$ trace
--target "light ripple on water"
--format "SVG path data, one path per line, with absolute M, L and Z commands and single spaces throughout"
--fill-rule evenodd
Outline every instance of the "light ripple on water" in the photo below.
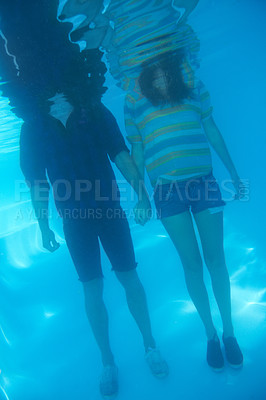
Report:
M 19 136 L 20 128 L 22 124 L 22 120 L 18 118 L 13 114 L 9 105 L 9 99 L 1 97 L 1 92 L 0 94 L 0 153 L 8 153 L 20 150 L 19 149 Z

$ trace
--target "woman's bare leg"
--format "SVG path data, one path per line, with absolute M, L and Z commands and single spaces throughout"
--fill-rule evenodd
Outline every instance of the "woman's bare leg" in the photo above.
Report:
M 206 265 L 210 273 L 213 290 L 220 312 L 223 324 L 224 334 L 225 337 L 234 335 L 231 314 L 231 305 L 230 284 L 228 272 L 226 265 L 223 244 L 223 212 L 211 213 L 208 209 L 201 212 L 194 215 L 194 216 L 198 229 L 201 240 L 204 257 Z
M 207 291 L 203 279 L 203 267 L 192 219 L 190 212 L 185 212 L 171 217 L 163 218 L 162 222 L 177 250 L 181 260 L 184 270 L 187 288 L 191 298 L 204 324 L 208 339 L 212 339 L 216 331 L 212 319 Z

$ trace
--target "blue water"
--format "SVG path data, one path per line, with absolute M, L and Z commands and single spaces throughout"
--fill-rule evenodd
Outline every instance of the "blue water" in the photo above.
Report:
M 120 389 L 117 400 L 162 400 L 201 400 L 224 399 L 261 400 L 266 399 L 265 371 L 266 367 L 266 241 L 265 216 L 266 181 L 265 176 L 266 123 L 265 113 L 266 101 L 266 34 L 265 19 L 266 5 L 264 0 L 201 0 L 189 20 L 201 40 L 201 76 L 210 91 L 214 108 L 214 117 L 223 134 L 231 155 L 242 178 L 248 183 L 249 191 L 248 201 L 229 202 L 225 211 L 225 252 L 232 285 L 233 317 L 237 336 L 243 350 L 245 361 L 243 370 L 235 371 L 227 367 L 223 373 L 216 374 L 209 369 L 205 361 L 206 341 L 204 329 L 186 291 L 181 264 L 170 240 L 161 224 L 154 219 L 144 227 L 137 226 L 131 218 L 130 224 L 138 262 L 138 272 L 146 290 L 155 338 L 160 349 L 169 364 L 170 372 L 168 379 L 159 382 L 152 377 L 145 362 L 141 337 L 128 311 L 123 291 L 110 269 L 109 262 L 103 252 L 102 258 L 105 277 L 105 298 L 110 317 L 111 342 L 119 369 Z M 98 384 L 101 367 L 100 356 L 88 324 L 83 303 L 83 293 L 64 241 L 60 221 L 51 200 L 51 225 L 61 243 L 60 249 L 53 254 L 43 251 L 37 225 L 33 217 L 28 191 L 19 199 L 17 193 L 23 179 L 19 167 L 18 139 L 21 122 L 10 111 L 7 99 L 0 97 L 0 203 L 0 314 L 0 374 L 1 380 L 0 399 L 21 400 L 100 399 Z M 116 116 L 123 133 L 123 93 L 115 87 L 111 77 L 107 74 L 108 91 L 104 97 L 104 102 Z M 230 177 L 217 157 L 213 155 L 215 176 L 221 181 Z M 209 277 L 205 274 L 216 325 L 221 331 L 221 321 L 211 292 Z M 126 200 L 123 204 L 127 209 L 130 205 Z M 122 178 L 116 170 L 118 179 Z

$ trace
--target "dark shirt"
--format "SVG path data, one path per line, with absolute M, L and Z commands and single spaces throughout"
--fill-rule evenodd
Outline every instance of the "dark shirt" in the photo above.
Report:
M 48 115 L 41 116 L 29 122 L 24 123 L 21 130 L 20 145 L 20 162 L 22 171 L 29 186 L 48 187 L 47 175 L 53 188 L 55 203 L 60 215 L 64 215 L 67 210 L 89 208 L 103 208 L 114 207 L 119 201 L 119 192 L 109 158 L 113 161 L 120 152 L 128 149 L 114 117 L 108 109 L 101 104 L 91 111 L 82 109 L 74 110 L 69 117 L 65 128 L 60 121 Z

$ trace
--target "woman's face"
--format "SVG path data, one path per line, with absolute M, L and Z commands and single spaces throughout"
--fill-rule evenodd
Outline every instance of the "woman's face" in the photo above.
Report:
M 160 92 L 160 93 L 163 97 L 167 97 L 168 93 L 169 80 L 165 72 L 162 68 L 158 67 L 154 72 L 154 74 L 152 82 L 153 87 Z

